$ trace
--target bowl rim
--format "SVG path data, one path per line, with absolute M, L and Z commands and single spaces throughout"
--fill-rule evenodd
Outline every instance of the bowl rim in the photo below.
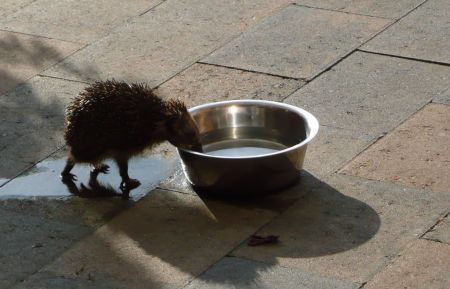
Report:
M 271 153 L 252 156 L 217 156 L 182 148 L 177 148 L 178 153 L 183 152 L 199 156 L 217 159 L 250 159 L 270 157 L 290 152 L 298 149 L 306 145 L 317 135 L 319 128 L 319 123 L 316 117 L 309 112 L 299 107 L 287 103 L 265 100 L 244 99 L 242 100 L 236 100 L 222 101 L 204 104 L 193 107 L 188 110 L 189 114 L 199 110 L 216 107 L 232 105 L 234 104 L 238 105 L 248 105 L 271 106 L 275 106 L 279 108 L 283 108 L 296 113 L 304 118 L 310 129 L 309 135 L 301 142 L 293 146 L 288 147 L 288 148 Z

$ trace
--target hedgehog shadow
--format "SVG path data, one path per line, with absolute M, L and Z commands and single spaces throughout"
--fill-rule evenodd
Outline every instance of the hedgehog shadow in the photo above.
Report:
M 98 173 L 91 171 L 87 186 L 81 183 L 79 188 L 74 181 L 70 179 L 66 180 L 62 180 L 63 184 L 67 187 L 68 191 L 74 196 L 82 198 L 97 198 L 120 197 L 125 200 L 129 199 L 131 189 L 125 189 L 120 192 L 112 187 L 111 185 L 107 185 L 103 184 L 98 181 Z

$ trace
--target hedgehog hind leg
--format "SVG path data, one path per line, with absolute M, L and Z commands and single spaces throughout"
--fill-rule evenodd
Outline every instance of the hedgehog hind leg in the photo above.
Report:
M 120 175 L 122 179 L 122 181 L 120 185 L 120 188 L 124 194 L 124 195 L 128 195 L 130 190 L 137 188 L 140 184 L 139 180 L 135 179 L 131 179 L 128 174 L 128 158 L 120 157 L 116 157 L 115 160 L 118 166 Z

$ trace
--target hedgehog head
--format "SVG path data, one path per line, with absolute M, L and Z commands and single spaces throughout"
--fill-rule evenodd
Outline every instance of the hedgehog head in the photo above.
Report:
M 191 115 L 189 113 L 184 103 L 178 100 L 168 100 L 166 107 L 166 113 L 167 119 L 166 123 L 167 133 L 167 138 L 169 142 L 173 145 L 177 147 L 198 151 L 202 151 L 199 131 L 195 122 Z

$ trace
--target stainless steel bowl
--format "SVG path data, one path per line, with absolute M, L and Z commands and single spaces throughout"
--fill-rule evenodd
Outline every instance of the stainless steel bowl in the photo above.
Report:
M 316 136 L 319 126 L 317 119 L 310 113 L 300 108 L 282 103 L 258 100 L 238 100 L 213 103 L 197 106 L 189 110 L 199 128 L 204 149 L 204 153 L 181 149 L 177 149 L 181 159 L 185 176 L 195 189 L 205 193 L 223 193 L 228 195 L 239 194 L 259 194 L 271 192 L 287 186 L 298 180 L 299 172 L 302 168 L 308 143 Z

